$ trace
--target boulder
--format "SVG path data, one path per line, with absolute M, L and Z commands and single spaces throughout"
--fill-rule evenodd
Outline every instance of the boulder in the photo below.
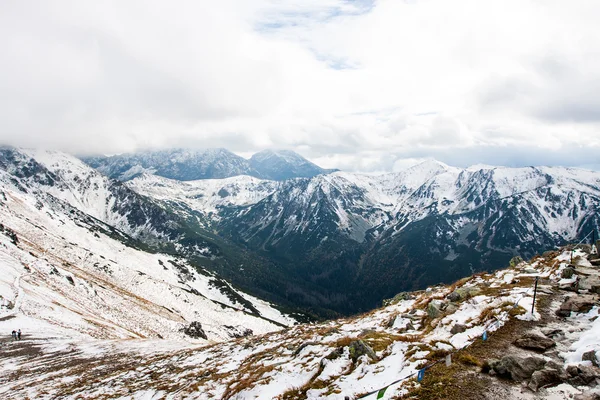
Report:
M 451 329 L 450 333 L 453 334 L 461 333 L 466 331 L 466 326 L 461 324 L 455 324 Z
M 408 322 L 405 326 L 398 329 L 398 333 L 404 333 L 411 330 L 415 330 L 415 329 L 414 325 L 410 322 Z
M 438 317 L 441 313 L 441 302 L 437 301 L 434 300 L 429 303 L 427 307 L 427 314 L 429 318 L 433 319 Z
M 597 359 L 595 350 L 592 350 L 587 352 L 582 355 L 582 361 L 591 361 L 591 362 L 595 367 L 599 367 L 598 359 Z
M 561 278 L 565 279 L 569 279 L 572 278 L 575 272 L 575 269 L 571 267 L 567 267 L 561 271 Z
M 362 340 L 357 340 L 350 343 L 349 347 L 349 351 L 350 357 L 353 361 L 355 361 L 362 356 L 365 355 L 374 360 L 378 360 L 377 356 L 372 348 Z
M 202 327 L 200 322 L 196 321 L 192 321 L 190 325 L 181 329 L 185 334 L 193 338 L 198 338 L 207 339 L 207 336 Z
M 490 368 L 497 374 L 501 376 L 508 377 L 518 382 L 524 381 L 530 378 L 534 372 L 543 369 L 546 364 L 544 359 L 537 357 L 529 357 L 523 358 L 511 355 L 503 357 L 501 360 L 489 360 L 488 363 Z
M 569 317 L 571 312 L 586 313 L 590 311 L 596 302 L 594 296 L 588 295 L 582 295 L 580 296 L 574 296 L 569 298 L 565 300 L 558 310 L 556 311 L 556 315 L 564 317 Z
M 554 339 L 563 335 L 564 334 L 562 330 L 560 329 L 554 328 L 550 328 L 548 329 L 543 329 L 542 332 L 546 337 L 552 338 Z
M 456 302 L 464 300 L 477 295 L 482 292 L 479 288 L 475 287 L 470 287 L 461 287 L 457 289 L 448 295 L 447 299 L 452 302 Z
M 570 378 L 569 383 L 577 386 L 590 384 L 600 377 L 600 369 L 595 367 L 591 367 L 583 365 L 569 365 L 566 370 L 567 373 Z
M 543 368 L 545 369 L 536 371 L 532 374 L 531 379 L 528 386 L 532 391 L 536 392 L 541 387 L 550 386 L 559 384 L 568 379 L 568 375 L 564 371 L 555 369 Z
M 400 302 L 401 301 L 408 300 L 412 298 L 411 294 L 407 292 L 403 292 L 396 294 L 393 298 L 389 299 L 384 299 L 383 302 L 383 306 L 386 306 L 396 304 Z
M 521 348 L 542 352 L 556 345 L 555 341 L 547 337 L 539 335 L 535 333 L 525 333 L 523 336 L 517 339 L 513 343 L 514 345 Z

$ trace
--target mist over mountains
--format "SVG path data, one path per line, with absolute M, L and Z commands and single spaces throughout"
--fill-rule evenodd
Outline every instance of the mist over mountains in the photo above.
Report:
M 300 177 L 310 177 L 335 171 L 324 169 L 307 160 L 295 152 L 284 150 L 277 151 L 265 150 L 255 154 L 248 160 L 222 148 L 202 150 L 191 150 L 179 149 L 118 155 L 109 157 L 83 157 L 84 161 L 107 176 L 124 181 L 129 180 L 143 173 L 148 173 L 176 180 L 185 181 L 204 179 L 219 179 L 242 175 L 246 175 L 269 180 L 282 180 Z

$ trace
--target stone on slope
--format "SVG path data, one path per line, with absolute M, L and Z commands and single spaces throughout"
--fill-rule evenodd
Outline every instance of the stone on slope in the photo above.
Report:
M 497 374 L 501 376 L 509 377 L 515 381 L 520 382 L 529 379 L 535 371 L 543 369 L 547 362 L 543 359 L 538 357 L 528 357 L 524 358 L 511 355 L 503 357 L 501 360 L 489 360 L 488 363 L 491 369 Z
M 453 334 L 461 333 L 466 331 L 466 326 L 461 324 L 455 324 L 451 329 L 450 333 Z
M 574 296 L 569 298 L 565 300 L 558 310 L 556 311 L 556 315 L 563 317 L 569 317 L 571 312 L 584 313 L 589 312 L 596 302 L 595 297 L 590 295 L 582 295 L 580 296 Z
M 565 371 L 559 369 L 545 368 L 542 370 L 535 371 L 532 375 L 528 386 L 532 391 L 536 392 L 541 387 L 545 387 L 554 385 L 559 384 L 569 378 Z
M 537 351 L 544 351 L 556 345 L 555 341 L 547 337 L 542 336 L 535 333 L 525 333 L 524 335 L 513 342 L 514 345 L 521 348 Z
M 350 343 L 349 348 L 349 353 L 352 360 L 355 361 L 362 356 L 366 355 L 373 360 L 377 360 L 378 358 L 373 349 L 367 344 L 362 340 L 357 340 Z
M 596 352 L 595 350 L 591 350 L 587 352 L 585 352 L 582 356 L 582 361 L 589 361 L 596 367 L 600 367 L 598 360 L 596 356 Z
M 202 327 L 201 323 L 197 321 L 192 321 L 189 326 L 183 328 L 182 331 L 187 335 L 193 338 L 198 338 L 207 339 L 207 336 Z
M 569 266 L 562 270 L 561 274 L 561 278 L 565 279 L 569 279 L 572 278 L 575 272 L 575 269 Z
M 441 313 L 441 304 L 443 304 L 439 301 L 433 300 L 428 304 L 427 309 L 427 313 L 429 318 L 433 319 L 438 317 Z

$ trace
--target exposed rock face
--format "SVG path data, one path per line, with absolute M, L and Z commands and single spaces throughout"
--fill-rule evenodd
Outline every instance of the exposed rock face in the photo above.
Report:
M 358 360 L 361 356 L 366 355 L 373 360 L 377 360 L 378 358 L 373 349 L 367 344 L 362 340 L 357 340 L 350 343 L 349 348 L 350 357 L 354 361 Z
M 538 357 L 529 357 L 523 358 L 511 355 L 503 357 L 501 360 L 489 360 L 488 363 L 491 369 L 497 374 L 501 376 L 509 377 L 515 381 L 520 382 L 529 379 L 535 371 L 543 369 L 547 362 L 543 359 Z
M 534 333 L 525 333 L 522 337 L 518 339 L 512 343 L 519 347 L 536 351 L 544 351 L 556 345 L 555 341 L 547 337 L 542 336 Z
M 208 339 L 206 334 L 203 329 L 201 323 L 197 321 L 192 321 L 190 325 L 182 329 L 183 332 L 187 335 L 193 338 L 197 338 Z

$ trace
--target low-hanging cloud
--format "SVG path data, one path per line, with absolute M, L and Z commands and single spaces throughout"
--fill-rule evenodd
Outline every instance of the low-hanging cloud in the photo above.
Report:
M 389 171 L 407 159 L 434 157 L 458 167 L 473 163 L 512 165 L 594 165 L 600 146 L 600 31 L 595 16 L 600 15 L 600 3 L 522 0 L 488 4 L 478 1 L 381 1 L 309 0 L 304 2 L 263 0 L 225 0 L 214 3 L 183 1 L 168 4 L 160 1 L 54 2 L 8 0 L 0 14 L 0 143 L 18 146 L 53 148 L 80 154 L 125 152 L 173 147 L 225 147 L 242 155 L 268 148 L 288 148 L 326 166 L 359 171 Z

